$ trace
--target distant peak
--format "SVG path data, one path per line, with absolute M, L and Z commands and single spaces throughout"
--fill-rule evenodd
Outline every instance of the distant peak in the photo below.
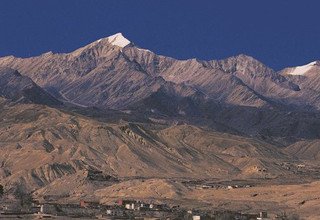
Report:
M 313 61 L 315 62 L 312 62 L 308 64 L 301 66 L 300 66 L 293 68 L 293 70 L 287 74 L 292 75 L 304 75 L 306 73 L 316 65 L 317 65 L 317 61 Z
M 246 59 L 256 59 L 251 56 L 244 54 L 240 54 L 235 56 L 235 57 L 239 59 L 239 58 Z
M 115 34 L 106 38 L 110 44 L 111 42 L 111 44 L 119 47 L 123 47 L 122 48 L 126 46 L 131 43 L 131 42 L 122 35 L 122 33 L 119 33 Z

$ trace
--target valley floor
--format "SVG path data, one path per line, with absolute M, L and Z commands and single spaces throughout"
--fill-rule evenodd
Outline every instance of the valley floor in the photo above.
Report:
M 163 190 L 163 194 L 161 194 L 160 186 L 165 185 L 162 180 L 149 180 L 158 182 L 158 187 L 153 188 L 151 183 L 146 184 L 135 182 L 127 182 L 122 191 L 117 191 L 118 187 L 113 186 L 106 190 L 101 191 L 97 194 L 102 197 L 102 202 L 112 201 L 116 198 L 130 197 L 131 198 L 137 197 L 140 199 L 149 197 L 150 187 L 154 190 L 153 199 L 158 199 L 164 201 L 181 204 L 181 206 L 191 209 L 214 210 L 228 210 L 245 213 L 258 213 L 262 211 L 267 211 L 270 217 L 284 213 L 298 214 L 302 219 L 320 219 L 320 181 L 310 183 L 300 184 L 266 185 L 234 188 L 234 186 L 225 188 L 206 188 L 204 185 L 203 189 L 190 187 L 185 188 L 175 183 L 168 184 Z M 179 192 L 172 196 L 165 194 L 172 191 L 172 187 L 176 187 L 174 191 Z
M 119 201 L 141 201 L 147 204 L 165 204 L 166 207 L 179 207 L 180 211 L 194 210 L 205 213 L 224 212 L 224 211 L 236 213 L 250 214 L 254 215 L 261 212 L 267 212 L 269 218 L 273 219 L 277 216 L 289 215 L 294 215 L 298 216 L 302 219 L 315 220 L 320 219 L 320 181 L 315 180 L 311 182 L 302 182 L 290 180 L 286 183 L 284 179 L 279 182 L 274 180 L 255 179 L 249 180 L 237 180 L 221 182 L 209 181 L 202 181 L 198 182 L 173 179 L 159 179 L 155 178 L 149 179 L 128 179 L 102 187 L 90 187 L 87 185 L 79 185 L 73 190 L 73 194 L 65 195 L 60 194 L 49 187 L 34 193 L 36 199 L 42 203 L 67 204 L 75 204 L 79 205 L 80 201 L 85 201 L 99 206 L 114 206 Z M 66 190 L 70 187 L 74 187 L 73 183 L 65 183 Z M 42 196 L 43 192 L 47 196 Z

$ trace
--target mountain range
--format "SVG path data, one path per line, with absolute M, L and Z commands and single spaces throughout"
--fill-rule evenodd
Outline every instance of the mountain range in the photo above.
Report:
M 19 184 L 41 199 L 51 193 L 58 193 L 56 186 L 69 189 L 68 196 L 74 198 L 89 195 L 80 190 L 72 189 L 73 179 L 79 176 L 84 181 L 80 188 L 95 191 L 127 178 L 211 179 L 256 178 L 285 179 L 316 178 L 309 173 L 319 165 L 320 151 L 320 61 L 315 61 L 303 66 L 291 67 L 278 71 L 273 70 L 254 58 L 243 54 L 221 60 L 204 61 L 196 59 L 180 60 L 156 54 L 146 49 L 142 49 L 119 33 L 102 39 L 69 53 L 55 53 L 49 52 L 36 57 L 20 58 L 11 56 L 0 58 L 0 159 L 1 163 L 0 172 L 1 182 L 10 190 Z M 102 173 L 97 179 L 112 177 L 113 181 L 106 181 L 101 185 L 89 178 L 92 172 Z M 302 173 L 295 165 L 289 169 L 284 164 L 305 164 L 311 169 Z
M 64 54 L 54 54 L 49 52 L 39 56 L 25 59 L 8 56 L 0 59 L 0 65 L 15 69 L 27 76 L 44 89 L 59 98 L 82 105 L 102 107 L 116 109 L 125 109 L 165 88 L 172 93 L 177 94 L 181 97 L 188 97 L 201 96 L 212 101 L 231 105 L 250 106 L 256 107 L 287 106 L 294 108 L 319 110 L 320 105 L 318 96 L 319 88 L 319 62 L 313 62 L 305 66 L 284 69 L 277 72 L 251 57 L 245 55 L 241 55 L 221 60 L 203 61 L 195 59 L 185 60 L 178 60 L 168 57 L 157 55 L 149 50 L 141 49 L 118 33 L 107 38 L 101 39 L 70 53 Z

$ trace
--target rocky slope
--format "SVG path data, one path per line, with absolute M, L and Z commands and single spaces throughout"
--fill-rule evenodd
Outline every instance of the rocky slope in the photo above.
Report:
M 155 177 L 178 177 L 201 178 L 237 176 L 241 177 L 250 176 L 274 176 L 289 173 L 278 165 L 283 161 L 289 160 L 288 156 L 272 145 L 249 138 L 206 130 L 189 125 L 163 126 L 154 125 L 151 130 L 150 124 L 145 124 L 125 122 L 121 124 L 115 124 L 97 121 L 80 115 L 67 113 L 51 108 L 29 104 L 19 104 L 12 107 L 5 105 L 1 107 L 0 139 L 1 181 L 9 186 L 13 185 L 18 182 L 25 184 L 31 189 L 42 187 L 63 176 L 72 175 L 80 171 L 103 171 L 104 175 L 109 175 L 119 178 L 131 176 Z M 254 167 L 258 167 L 265 172 L 254 170 Z M 247 169 L 253 169 L 251 173 L 247 173 Z

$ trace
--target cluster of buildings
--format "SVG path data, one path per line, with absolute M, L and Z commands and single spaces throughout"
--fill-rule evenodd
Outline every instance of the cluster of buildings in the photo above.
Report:
M 245 188 L 250 188 L 254 186 L 251 184 L 246 184 L 240 183 L 236 184 L 218 183 L 210 183 L 192 182 L 184 182 L 185 185 L 190 188 L 197 189 L 228 189 Z
M 119 200 L 117 203 L 118 206 L 123 207 L 128 210 L 160 210 L 165 211 L 163 210 L 169 211 L 170 209 L 170 207 L 168 205 L 164 204 L 158 204 L 148 203 L 138 200 Z
M 271 219 L 266 212 L 262 212 L 255 214 L 250 214 L 227 211 L 187 210 L 177 206 L 170 206 L 166 204 L 158 204 L 136 200 L 118 200 L 112 205 L 105 205 L 98 202 L 90 202 L 82 200 L 77 204 L 40 203 L 36 201 L 31 204 L 30 207 L 19 210 L 13 204 L 9 205 L 2 205 L 0 208 L 0 217 L 7 216 L 21 218 L 25 218 L 28 216 L 33 216 L 43 218 L 54 218 L 58 216 L 75 217 L 83 217 L 99 219 L 178 219 L 197 220 L 226 219 L 249 220 L 266 220 Z M 282 220 L 286 218 L 276 218 Z

